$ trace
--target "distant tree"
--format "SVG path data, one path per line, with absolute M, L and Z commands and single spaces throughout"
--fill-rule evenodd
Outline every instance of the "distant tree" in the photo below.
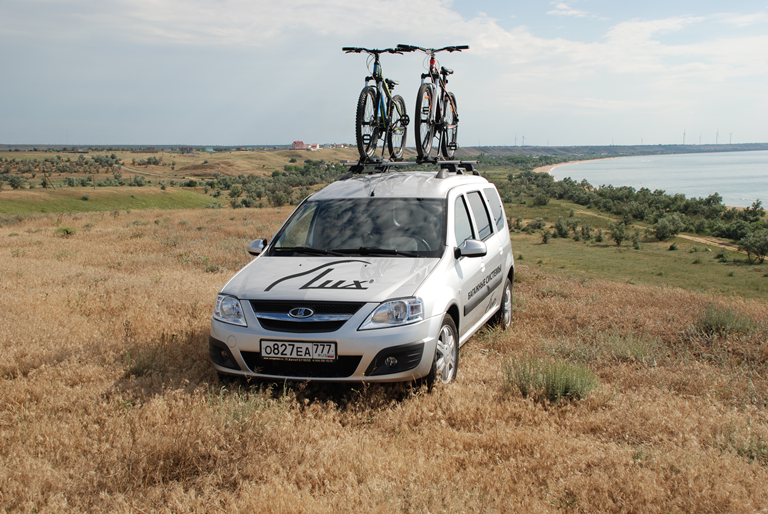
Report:
M 677 213 L 667 213 L 661 217 L 650 227 L 646 229 L 646 233 L 652 235 L 660 241 L 663 241 L 671 237 L 676 235 L 686 228 L 681 216 Z
M 757 261 L 759 264 L 763 262 L 768 254 L 768 229 L 761 229 L 746 236 L 739 241 L 739 250 L 747 252 L 748 258 L 751 263 Z
M 567 238 L 569 234 L 568 226 L 564 220 L 562 216 L 560 216 L 557 221 L 554 227 L 557 236 L 563 238 Z
M 230 190 L 229 194 L 229 198 L 236 199 L 242 194 L 242 190 L 241 186 L 237 185 L 233 185 Z
M 617 246 L 621 246 L 621 243 L 627 238 L 626 231 L 626 226 L 624 222 L 619 223 L 615 223 L 611 222 L 609 228 L 610 237 L 615 243 L 616 241 Z

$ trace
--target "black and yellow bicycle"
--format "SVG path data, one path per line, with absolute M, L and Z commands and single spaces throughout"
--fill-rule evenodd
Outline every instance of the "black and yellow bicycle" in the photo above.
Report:
M 398 95 L 392 95 L 392 91 L 398 82 L 383 77 L 379 54 L 386 53 L 399 54 L 403 51 L 396 49 L 371 49 L 356 47 L 343 47 L 342 50 L 347 53 L 368 53 L 367 66 L 372 75 L 365 77 L 366 84 L 359 96 L 356 113 L 356 141 L 362 163 L 373 159 L 380 139 L 382 143 L 382 158 L 387 148 L 391 160 L 401 160 L 403 156 L 409 119 L 403 98 Z

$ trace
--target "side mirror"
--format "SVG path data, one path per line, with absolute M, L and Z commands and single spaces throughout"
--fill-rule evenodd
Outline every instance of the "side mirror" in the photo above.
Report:
M 481 257 L 487 255 L 487 247 L 485 243 L 481 241 L 472 239 L 468 239 L 463 243 L 461 247 L 455 249 L 454 253 L 456 258 L 463 257 Z
M 248 253 L 252 255 L 260 255 L 263 251 L 267 244 L 267 240 L 265 237 L 261 239 L 257 239 L 251 242 L 248 246 Z

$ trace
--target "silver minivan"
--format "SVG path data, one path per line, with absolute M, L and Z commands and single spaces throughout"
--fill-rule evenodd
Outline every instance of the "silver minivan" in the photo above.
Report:
M 514 262 L 505 212 L 495 186 L 472 171 L 472 166 L 452 166 L 436 172 L 388 172 L 354 175 L 335 182 L 304 200 L 281 227 L 271 242 L 261 238 L 249 244 L 249 253 L 258 256 L 225 284 L 217 298 L 211 324 L 209 346 L 212 363 L 220 374 L 270 379 L 395 382 L 425 378 L 429 383 L 455 380 L 460 347 L 487 322 L 492 321 L 506 329 L 511 323 Z

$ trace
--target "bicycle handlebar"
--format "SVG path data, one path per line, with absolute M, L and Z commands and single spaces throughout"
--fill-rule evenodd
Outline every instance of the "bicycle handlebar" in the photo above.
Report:
M 342 50 L 346 53 L 359 53 L 364 52 L 377 55 L 383 53 L 401 54 L 404 52 L 400 48 L 392 49 L 394 48 L 380 49 L 370 49 L 359 47 L 343 47 Z
M 412 45 L 407 45 L 399 44 L 396 49 L 402 52 L 410 52 L 418 50 L 428 54 L 432 54 L 443 51 L 453 52 L 457 51 L 468 50 L 470 46 L 466 45 L 450 46 L 438 49 L 430 48 L 424 48 Z

